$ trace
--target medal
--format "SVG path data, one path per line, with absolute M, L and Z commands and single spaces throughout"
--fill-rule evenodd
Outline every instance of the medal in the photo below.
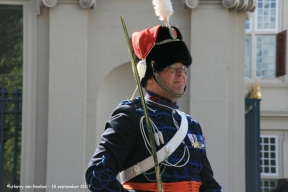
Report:
M 200 149 L 204 149 L 207 148 L 206 141 L 205 142 L 205 137 L 199 134 L 194 134 L 188 133 L 187 136 L 192 146 L 192 147 Z

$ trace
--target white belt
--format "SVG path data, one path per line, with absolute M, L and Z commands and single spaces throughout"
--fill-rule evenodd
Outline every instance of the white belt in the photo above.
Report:
M 163 161 L 169 157 L 178 147 L 184 139 L 187 133 L 188 129 L 188 123 L 186 115 L 182 112 L 177 110 L 181 117 L 181 123 L 180 127 L 175 134 L 171 140 L 157 152 L 157 156 L 158 162 L 159 163 Z M 126 169 L 120 173 L 121 184 L 122 184 L 126 182 L 140 174 L 141 174 L 146 171 L 147 171 L 153 167 L 154 167 L 154 162 L 152 154 L 151 156 L 138 163 L 137 164 Z

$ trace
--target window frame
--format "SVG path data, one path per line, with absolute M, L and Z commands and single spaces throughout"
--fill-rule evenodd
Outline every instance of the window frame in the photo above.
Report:
M 277 136 L 277 156 L 278 172 L 277 176 L 276 174 L 262 174 L 261 171 L 261 166 L 260 169 L 260 174 L 261 180 L 269 180 L 280 179 L 284 177 L 284 173 L 283 156 L 283 150 L 284 144 L 283 140 L 284 132 L 283 130 L 279 131 L 275 130 L 267 129 L 266 124 L 262 124 L 261 126 L 262 128 L 260 133 L 260 137 L 265 136 Z
M 261 79 L 272 78 L 276 78 L 276 67 L 277 51 L 277 34 L 273 35 L 275 34 L 258 34 L 256 35 L 255 36 L 254 42 L 255 46 L 255 51 L 254 49 L 255 53 L 254 58 L 255 60 L 254 61 L 255 65 L 253 65 L 254 69 L 254 73 L 255 79 Z M 258 37 L 269 37 L 267 36 L 272 37 L 270 36 L 274 37 L 275 42 L 274 40 L 275 45 L 274 43 L 275 57 L 274 55 L 275 59 L 274 61 L 275 73 L 273 74 L 269 74 L 265 76 L 257 76 L 257 51 L 258 51 L 257 47 L 258 43 L 257 41 Z M 262 52 L 265 49 L 261 49 Z M 261 67 L 262 65 L 264 63 L 261 63 Z
M 262 31 L 266 33 L 267 32 L 277 32 L 279 28 L 279 15 L 280 17 L 279 11 L 280 5 L 279 7 L 280 0 L 275 0 L 275 2 L 277 2 L 276 6 L 275 10 L 276 8 L 276 13 L 275 13 L 277 17 L 276 18 L 275 25 L 276 23 L 275 29 L 258 29 L 258 27 L 257 25 L 255 31 L 259 32 L 263 32 Z M 257 24 L 258 20 L 257 14 L 258 16 L 258 10 L 260 10 L 256 8 L 255 13 L 255 24 Z M 259 3 L 259 0 L 258 1 L 257 3 Z
M 277 30 L 256 30 L 256 26 L 255 26 L 257 19 L 256 21 L 257 7 L 254 13 L 249 13 L 247 16 L 247 20 L 250 20 L 250 29 L 246 30 L 246 22 L 245 25 L 245 36 L 250 36 L 251 40 L 250 51 L 250 77 L 244 76 L 245 80 L 246 85 L 252 85 L 254 84 L 256 79 L 260 81 L 262 87 L 263 85 L 268 86 L 288 84 L 288 82 L 285 83 L 285 79 L 283 78 L 286 76 L 276 77 L 276 55 L 275 58 L 275 75 L 272 77 L 256 77 L 256 41 L 257 35 L 275 35 L 277 39 L 277 34 L 283 31 L 282 26 L 282 20 L 283 20 L 282 16 L 283 10 L 281 9 L 283 4 L 283 0 L 275 0 L 278 1 L 276 5 L 277 10 L 276 11 L 277 17 L 276 22 Z M 275 51 L 277 51 L 277 47 L 276 45 Z M 246 58 L 246 54 L 245 52 L 245 56 Z M 283 85 L 286 86 L 288 85 Z
M 278 180 L 276 179 L 261 179 L 261 192 L 266 192 L 267 190 L 271 191 L 271 190 L 275 189 L 275 188 L 278 184 Z M 266 187 L 264 188 L 263 184 L 266 182 L 270 183 L 269 184 L 269 187 Z M 273 182 L 275 182 L 275 186 L 272 187 L 271 184 Z
M 276 173 L 262 173 L 262 168 L 260 167 L 261 178 L 262 177 L 270 177 L 268 178 L 273 177 L 279 177 L 279 136 L 277 135 L 272 134 L 270 135 L 266 135 L 262 134 L 261 133 L 260 138 L 270 138 L 268 139 L 274 138 L 275 140 L 275 153 L 276 169 Z M 260 148 L 260 153 L 261 155 L 262 148 Z M 263 162 L 265 160 L 261 160 L 261 159 L 259 160 Z M 260 143 L 260 147 L 262 144 L 263 143 Z M 269 142 L 269 146 L 271 146 L 270 144 Z M 270 157 L 269 160 L 270 162 Z M 262 164 L 263 166 L 263 163 Z

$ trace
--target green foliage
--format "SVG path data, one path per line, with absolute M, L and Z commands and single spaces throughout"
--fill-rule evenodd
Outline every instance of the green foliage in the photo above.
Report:
M 6 154 L 5 152 L 4 156 L 6 167 L 5 165 L 4 170 L 11 172 L 13 171 L 14 161 L 14 148 L 15 144 L 17 145 L 16 148 L 16 161 L 17 165 L 20 165 L 20 156 L 21 142 L 19 142 L 21 139 L 21 132 L 18 131 L 18 135 L 17 138 L 18 142 L 16 143 L 15 139 L 13 137 L 8 139 L 5 144 L 4 147 L 4 151 L 6 151 Z M 17 180 L 19 181 L 20 179 L 18 176 Z M 14 128 L 13 130 L 12 128 L 13 133 L 15 132 Z M 16 171 L 19 173 L 19 170 Z
M 22 92 L 23 57 L 23 15 L 22 6 L 14 6 L 0 5 L 0 90 L 3 86 L 9 94 L 5 94 L 5 99 L 15 98 L 15 94 L 11 94 L 17 89 Z M 0 177 L 2 185 L 0 187 L 0 191 L 5 192 L 12 191 L 5 185 L 10 184 L 19 185 L 20 181 L 21 136 L 21 100 L 17 105 L 17 101 L 5 101 L 5 103 L 1 101 L 0 104 L 0 108 L 5 107 L 5 111 L 0 111 L 0 129 L 4 129 L 4 133 L 3 138 L 4 146 L 0 146 L 3 151 L 0 151 L 5 156 L 2 156 L 3 165 Z M 16 167 L 16 173 L 14 183 L 13 182 L 13 174 L 15 165 Z M 15 114 L 16 110 L 20 113 Z
M 16 88 L 22 91 L 22 82 L 23 60 L 23 14 L 22 9 L 11 9 L 2 5 L 0 11 L 0 88 L 5 87 L 8 92 L 13 92 Z

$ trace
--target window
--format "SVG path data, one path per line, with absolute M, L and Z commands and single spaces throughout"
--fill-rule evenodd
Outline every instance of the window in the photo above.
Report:
M 265 179 L 261 180 L 261 192 L 270 192 L 278 185 L 278 181 L 276 180 L 268 180 L 266 179 L 264 180 Z
M 245 41 L 245 56 L 246 54 L 245 61 L 245 77 L 250 77 L 251 73 L 251 36 L 246 36 Z
M 245 78 L 260 78 L 264 79 L 269 78 L 276 78 L 276 72 L 276 38 L 279 31 L 278 26 L 279 18 L 278 8 L 279 10 L 279 0 L 258 0 L 257 7 L 255 11 L 251 16 L 251 18 L 246 21 L 246 25 L 245 62 Z
M 275 66 L 276 56 L 275 58 L 276 52 L 276 36 L 272 35 L 271 36 L 265 35 L 258 35 L 260 36 L 256 36 L 256 77 L 267 77 L 275 75 Z
M 277 31 L 277 23 L 278 19 L 277 15 L 278 11 L 278 0 L 258 0 L 258 5 L 256 11 L 256 18 L 255 16 L 256 22 L 256 30 L 259 31 Z
M 271 135 L 273 136 L 267 135 L 260 137 L 260 166 L 261 176 L 277 176 L 278 174 L 278 139 L 276 135 Z
M 278 148 L 278 135 L 261 135 L 260 138 L 260 162 L 261 182 L 261 192 L 269 192 L 273 189 L 278 185 L 278 181 L 275 177 L 279 177 L 279 172 L 278 153 L 279 149 Z

